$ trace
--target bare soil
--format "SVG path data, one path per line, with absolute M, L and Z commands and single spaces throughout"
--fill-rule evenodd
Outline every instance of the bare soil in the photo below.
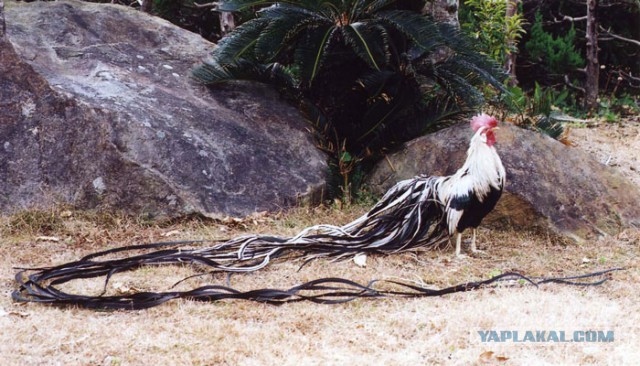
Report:
M 619 172 L 637 185 L 640 185 L 640 116 L 634 119 L 628 120 L 618 123 L 603 123 L 587 128 L 574 128 L 570 131 L 569 138 L 578 147 L 592 154 L 595 159 L 603 164 L 617 168 Z
M 372 279 L 398 279 L 436 288 L 488 278 L 507 271 L 518 271 L 531 276 L 566 276 L 625 266 L 600 287 L 583 287 L 549 284 L 538 287 L 509 285 L 433 298 L 409 299 L 398 298 L 361 300 L 339 305 L 296 303 L 277 306 L 245 301 L 210 303 L 175 301 L 148 310 L 105 312 L 12 302 L 14 267 L 48 266 L 74 260 L 88 253 L 128 244 L 184 239 L 212 239 L 256 232 L 290 235 L 307 226 L 323 222 L 344 224 L 369 209 L 365 205 L 345 208 L 299 208 L 286 213 L 248 218 L 239 222 L 204 223 L 193 220 L 161 226 L 150 226 L 131 218 L 61 211 L 38 217 L 25 215 L 0 218 L 0 329 L 0 358 L 3 364 L 20 365 L 272 365 L 331 365 L 348 363 L 398 365 L 413 364 L 495 365 L 548 364 L 637 364 L 640 354 L 640 229 L 631 228 L 614 237 L 603 237 L 578 245 L 547 234 L 508 230 L 480 230 L 479 247 L 487 251 L 485 256 L 455 259 L 451 250 L 368 257 L 366 268 L 356 266 L 352 261 L 332 262 L 318 260 L 298 271 L 300 262 L 281 262 L 255 273 L 231 277 L 232 286 L 242 289 L 273 287 L 285 288 L 310 279 L 337 276 L 365 283 Z M 589 128 L 574 128 L 570 136 L 577 148 L 586 150 L 600 161 L 615 167 L 639 186 L 640 125 L 634 122 L 623 124 L 602 124 Z M 564 332 L 569 340 L 575 331 L 614 331 L 612 342 L 482 342 L 479 331 L 518 331 L 521 338 L 526 331 Z M 120 288 L 162 290 L 188 273 L 190 268 L 147 268 L 112 280 Z M 77 285 L 89 290 L 102 284 L 88 282 Z

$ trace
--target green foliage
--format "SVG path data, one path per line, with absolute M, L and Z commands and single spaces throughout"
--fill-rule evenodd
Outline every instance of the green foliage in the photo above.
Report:
M 624 94 L 618 98 L 613 94 L 606 98 L 601 98 L 600 106 L 602 110 L 609 110 L 619 115 L 624 116 L 631 116 L 636 115 L 640 113 L 640 97 L 637 95 Z
M 511 16 L 505 19 L 504 31 L 505 41 L 508 44 L 510 52 L 517 52 L 518 48 L 517 46 L 520 41 L 522 37 L 526 32 L 524 27 L 526 23 L 527 23 L 521 8 L 521 4 L 519 4 L 517 12 Z
M 601 97 L 599 103 L 598 115 L 606 122 L 619 122 L 622 116 L 637 115 L 640 111 L 640 101 L 637 96 L 633 96 L 628 94 L 625 94 L 620 97 L 613 95 L 606 97 Z
M 580 72 L 569 72 L 583 67 L 584 63 L 578 54 L 583 55 L 586 48 L 585 30 L 587 22 L 582 20 L 571 22 L 565 16 L 582 19 L 586 14 L 585 1 L 523 1 L 524 11 L 530 24 L 536 25 L 535 32 L 530 29 L 523 39 L 523 45 L 518 61 L 518 79 L 521 84 L 533 89 L 534 80 L 548 86 L 564 82 L 557 75 L 568 74 L 574 85 L 583 87 L 584 74 Z M 640 39 L 638 24 L 640 17 L 640 2 L 636 0 L 623 0 L 621 1 L 599 1 L 596 13 L 599 33 L 598 52 L 599 64 L 606 66 L 600 70 L 600 92 L 605 95 L 614 92 L 617 96 L 627 93 L 638 93 L 638 81 L 624 76 L 621 80 L 617 80 L 621 72 L 635 76 L 640 75 L 640 64 L 638 60 L 638 45 L 607 35 L 610 34 L 636 41 Z M 569 38 L 574 33 L 574 40 L 565 42 L 565 46 L 575 46 L 574 49 L 558 52 L 561 47 L 547 43 L 552 35 L 558 38 Z M 557 56 L 550 62 L 559 66 L 552 70 L 544 59 L 546 53 Z M 574 60 L 570 62 L 563 62 L 562 58 Z M 527 47 L 532 48 L 533 55 L 529 53 Z M 529 46 L 530 38 L 533 43 Z
M 556 109 L 565 104 L 570 94 L 568 88 L 558 92 L 551 88 L 545 88 L 536 83 L 532 96 L 528 96 L 521 88 L 516 86 L 508 87 L 508 94 L 503 95 L 503 103 L 510 111 L 518 113 L 521 115 L 522 124 L 526 127 L 545 134 L 555 139 L 559 139 L 563 135 L 564 127 L 557 117 Z
M 507 91 L 499 96 L 499 100 L 498 100 L 500 107 L 504 107 L 509 112 L 523 114 L 528 104 L 528 98 L 525 92 L 521 87 L 515 86 L 506 86 Z
M 475 51 L 472 44 L 458 31 L 446 25 L 434 23 L 419 13 L 394 9 L 391 1 L 356 0 L 344 1 L 327 1 L 303 0 L 269 6 L 261 10 L 256 18 L 242 25 L 232 34 L 221 41 L 209 61 L 194 70 L 194 77 L 208 84 L 241 78 L 266 81 L 283 86 L 294 95 L 310 100 L 327 123 L 337 130 L 341 141 L 347 139 L 347 149 L 358 155 L 366 149 L 387 147 L 385 143 L 375 145 L 375 141 L 384 137 L 383 133 L 398 134 L 393 131 L 405 129 L 408 119 L 400 121 L 398 117 L 416 117 L 414 112 L 422 106 L 432 107 L 436 101 L 442 105 L 447 99 L 456 100 L 459 110 L 475 107 L 483 100 L 478 87 L 483 82 L 488 81 L 499 87 L 501 74 L 493 63 Z M 238 10 L 250 5 L 269 5 L 269 1 L 254 2 L 233 0 L 220 5 L 224 10 Z M 436 58 L 444 45 L 451 49 L 444 57 Z
M 620 115 L 614 112 L 609 109 L 599 110 L 599 115 L 605 120 L 603 121 L 611 123 L 618 122 L 620 119 Z
M 437 127 L 441 123 L 454 120 L 483 103 L 482 84 L 488 82 L 500 89 L 503 73 L 497 64 L 476 50 L 473 43 L 458 30 L 446 24 L 438 24 L 417 12 L 406 10 L 392 0 L 303 0 L 281 3 L 265 0 L 230 0 L 219 5 L 221 10 L 236 11 L 256 6 L 264 6 L 254 19 L 240 25 L 233 33 L 221 40 L 210 59 L 193 70 L 194 77 L 207 85 L 238 79 L 256 80 L 274 84 L 299 104 L 324 140 L 323 147 L 333 154 L 339 171 L 345 172 L 345 151 L 356 162 L 369 163 L 385 151 Z M 343 190 L 348 190 L 347 183 L 343 183 Z
M 521 11 L 506 19 L 507 1 L 485 0 L 464 0 L 461 12 L 461 27 L 480 42 L 480 49 L 486 54 L 500 63 L 504 63 L 507 54 L 517 52 L 517 45 L 525 32 L 524 27 L 526 21 Z
M 486 277 L 488 278 L 492 278 L 501 275 L 503 273 L 502 270 L 496 268 L 490 271 L 489 271 Z
M 347 203 L 351 203 L 350 199 L 354 195 L 352 193 L 354 186 L 358 186 L 362 177 L 361 167 L 359 164 L 359 159 L 352 156 L 349 152 L 345 150 L 344 145 L 338 159 L 338 172 L 342 178 L 341 187 L 342 192 L 340 193 Z
M 526 43 L 525 47 L 531 57 L 536 60 L 543 63 L 549 72 L 557 74 L 563 74 L 573 70 L 584 65 L 585 61 L 575 47 L 575 42 L 576 32 L 573 25 L 564 36 L 555 37 L 543 29 L 543 21 L 541 13 L 538 11 L 535 16 L 535 21 L 530 31 L 531 39 Z
M 558 93 L 552 88 L 542 88 L 537 82 L 535 85 L 533 97 L 530 102 L 529 113 L 527 114 L 533 117 L 532 124 L 535 129 L 553 138 L 557 139 L 562 135 L 564 128 L 562 124 L 553 117 L 552 113 L 552 107 L 554 103 L 558 104 L 563 103 L 568 95 L 568 90 L 564 89 L 562 92 Z

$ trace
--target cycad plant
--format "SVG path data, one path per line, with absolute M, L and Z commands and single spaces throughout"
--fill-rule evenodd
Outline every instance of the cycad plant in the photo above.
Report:
M 264 0 L 228 0 L 220 4 L 219 10 L 237 11 L 252 7 L 262 7 L 255 18 L 241 25 L 217 45 L 210 59 L 194 69 L 194 77 L 208 85 L 238 79 L 251 79 L 275 84 L 299 102 L 317 129 L 325 138 L 326 146 L 334 150 L 338 159 L 347 151 L 355 159 L 366 163 L 388 149 L 425 133 L 441 122 L 450 121 L 475 108 L 484 101 L 481 87 L 487 82 L 501 89 L 503 73 L 498 65 L 475 50 L 473 44 L 458 30 L 446 24 L 440 24 L 391 0 L 294 0 L 279 2 Z

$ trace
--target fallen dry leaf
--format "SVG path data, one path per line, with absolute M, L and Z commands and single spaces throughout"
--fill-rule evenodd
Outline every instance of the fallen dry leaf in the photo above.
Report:
M 495 361 L 502 362 L 509 360 L 509 358 L 504 356 L 503 356 L 498 355 L 497 357 L 493 351 L 486 351 L 482 353 L 481 353 L 478 358 L 479 362 L 483 363 L 488 364 L 492 363 L 495 364 Z
M 132 287 L 123 283 L 117 282 L 116 281 L 113 285 L 114 290 L 119 294 L 124 295 L 132 294 L 136 293 L 141 292 L 141 289 L 134 287 Z
M 161 234 L 161 236 L 166 237 L 167 237 L 179 234 L 181 232 L 178 230 L 173 230 L 169 231 L 165 233 Z
M 73 216 L 73 212 L 69 210 L 65 210 L 60 213 L 60 217 L 64 218 L 68 218 Z
M 494 352 L 490 351 L 485 351 L 479 355 L 478 360 L 483 363 L 487 363 L 490 362 L 494 354 Z
M 59 242 L 60 240 L 60 238 L 53 236 L 38 236 L 37 238 L 36 236 L 36 241 L 46 241 Z

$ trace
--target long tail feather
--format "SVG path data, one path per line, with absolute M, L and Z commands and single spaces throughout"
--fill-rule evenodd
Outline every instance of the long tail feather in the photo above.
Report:
M 294 237 L 288 238 L 260 235 L 251 235 L 239 237 L 207 248 L 190 251 L 188 255 L 195 255 L 210 262 L 213 267 L 226 271 L 245 272 L 257 270 L 267 265 L 273 259 L 295 252 L 307 258 L 329 257 L 339 259 L 359 254 L 376 253 L 393 253 L 420 247 L 437 247 L 447 242 L 448 234 L 444 220 L 443 210 L 435 199 L 434 183 L 437 178 L 429 177 L 418 177 L 399 182 L 367 213 L 354 221 L 343 226 L 319 225 L 306 228 Z
M 612 268 L 603 271 L 568 277 L 544 278 L 527 277 L 519 273 L 509 272 L 481 281 L 464 283 L 441 289 L 431 289 L 397 281 L 372 281 L 365 285 L 341 278 L 325 278 L 313 280 L 284 290 L 276 289 L 261 289 L 246 291 L 239 291 L 228 286 L 212 285 L 198 287 L 188 291 L 155 292 L 141 292 L 129 295 L 107 296 L 90 296 L 70 294 L 56 290 L 52 285 L 42 286 L 31 281 L 23 282 L 18 278 L 22 290 L 12 293 L 14 300 L 24 302 L 37 302 L 81 307 L 93 309 L 133 310 L 150 308 L 171 300 L 180 298 L 211 302 L 230 299 L 241 299 L 268 303 L 276 305 L 291 302 L 308 301 L 324 304 L 334 304 L 347 302 L 360 298 L 368 298 L 396 296 L 413 298 L 441 296 L 454 293 L 474 290 L 505 281 L 528 283 L 534 286 L 549 283 L 555 283 L 576 286 L 599 286 L 608 280 L 612 272 L 624 270 L 624 268 Z M 374 288 L 375 283 L 385 283 L 396 286 L 390 289 Z
M 435 248 L 448 242 L 448 235 L 442 207 L 436 199 L 437 195 L 434 189 L 439 178 L 429 177 L 417 177 L 397 183 L 367 214 L 343 226 L 319 225 L 306 228 L 297 235 L 290 238 L 264 235 L 250 235 L 238 237 L 227 241 L 219 241 L 210 246 L 201 247 L 208 242 L 187 241 L 139 245 L 113 249 L 89 255 L 77 261 L 53 267 L 27 270 L 31 272 L 38 271 L 27 275 L 24 270 L 15 276 L 20 288 L 17 293 L 27 292 L 28 296 L 18 296 L 18 298 L 38 298 L 42 301 L 56 301 L 59 294 L 51 287 L 76 279 L 105 277 L 105 287 L 112 275 L 148 265 L 160 265 L 184 263 L 198 264 L 209 267 L 215 271 L 238 272 L 249 272 L 258 270 L 268 265 L 272 260 L 293 254 L 310 260 L 321 257 L 325 258 L 342 259 L 359 254 L 380 253 L 393 253 L 420 247 Z M 150 249 L 154 251 L 116 259 L 103 259 L 116 254 L 124 255 Z
M 200 241 L 183 241 L 147 244 L 112 249 L 88 255 L 77 261 L 52 267 L 21 270 L 15 277 L 19 287 L 12 295 L 15 301 L 77 306 L 98 309 L 142 309 L 156 306 L 173 299 L 183 298 L 201 301 L 217 301 L 227 299 L 242 299 L 277 304 L 302 301 L 330 304 L 351 301 L 358 298 L 371 298 L 393 296 L 413 297 L 440 296 L 456 292 L 474 290 L 499 281 L 519 279 L 535 285 L 552 282 L 569 285 L 588 286 L 602 284 L 610 273 L 621 269 L 617 268 L 585 275 L 560 278 L 529 278 L 517 273 L 508 273 L 483 281 L 466 283 L 438 290 L 395 281 L 373 281 L 365 285 L 341 278 L 325 278 L 313 280 L 287 289 L 260 289 L 240 291 L 227 286 L 215 285 L 202 286 L 186 291 L 150 292 L 143 291 L 120 295 L 107 295 L 107 288 L 112 276 L 144 266 L 188 263 L 213 268 L 212 272 L 249 272 L 262 268 L 275 259 L 295 252 L 309 260 L 320 257 L 343 258 L 360 253 L 391 253 L 419 247 L 435 247 L 448 242 L 448 232 L 442 206 L 438 201 L 435 189 L 442 178 L 432 177 L 419 177 L 398 183 L 365 215 L 344 226 L 319 225 L 304 229 L 296 236 L 289 238 L 261 235 L 249 235 L 226 241 L 214 242 L 214 246 L 202 247 L 210 242 Z M 66 292 L 58 287 L 73 279 L 104 278 L 104 287 L 100 295 L 86 295 Z M 386 283 L 396 288 L 374 288 L 375 283 Z M 595 282 L 587 280 L 594 277 L 601 278 Z

